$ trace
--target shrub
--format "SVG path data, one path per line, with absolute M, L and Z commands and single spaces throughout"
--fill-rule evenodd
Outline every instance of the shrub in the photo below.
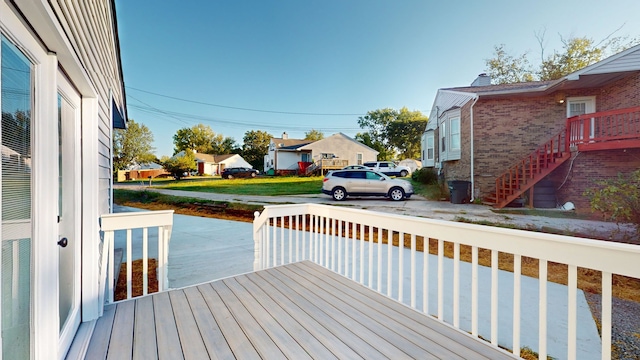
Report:
M 437 172 L 432 168 L 422 168 L 412 173 L 412 179 L 417 182 L 425 184 L 436 184 L 438 180 Z
M 591 209 L 602 213 L 606 219 L 618 223 L 632 223 L 636 228 L 636 235 L 640 237 L 640 170 L 637 170 L 626 176 L 619 174 L 617 178 L 604 180 L 599 180 L 594 183 L 599 186 L 585 190 L 584 195 L 589 198 Z

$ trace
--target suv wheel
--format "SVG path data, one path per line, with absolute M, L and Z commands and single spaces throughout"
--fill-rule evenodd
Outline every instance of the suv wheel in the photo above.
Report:
M 227 174 L 227 179 L 233 179 L 234 178 L 233 175 L 229 174 L 228 176 Z
M 256 173 L 252 172 L 251 175 L 251 177 L 255 178 L 256 177 Z
M 393 187 L 389 192 L 389 196 L 392 200 L 397 201 L 403 200 L 405 196 L 405 193 L 403 189 L 398 187 Z
M 345 199 L 347 195 L 346 191 L 345 189 L 341 187 L 338 187 L 333 189 L 332 194 L 333 199 L 337 201 L 341 201 Z
M 405 170 L 403 170 L 400 172 L 400 176 L 402 177 L 406 177 L 408 174 L 409 173 Z

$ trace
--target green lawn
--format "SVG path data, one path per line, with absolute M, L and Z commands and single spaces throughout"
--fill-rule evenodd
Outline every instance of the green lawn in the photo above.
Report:
M 323 177 L 259 177 L 248 179 L 234 179 L 230 180 L 220 179 L 210 179 L 199 181 L 195 180 L 183 181 L 173 181 L 167 184 L 157 184 L 157 188 L 168 189 L 190 191 L 245 195 L 263 195 L 267 196 L 286 195 L 316 194 L 321 192 L 322 182 Z

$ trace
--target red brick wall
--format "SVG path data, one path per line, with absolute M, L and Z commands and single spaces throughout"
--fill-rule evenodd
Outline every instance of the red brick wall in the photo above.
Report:
M 475 167 L 474 176 L 475 190 L 480 192 L 480 197 L 484 197 L 493 191 L 495 187 L 495 179 L 499 176 L 508 168 L 536 149 L 539 145 L 547 141 L 564 128 L 566 120 L 566 106 L 556 104 L 553 94 L 548 96 L 513 99 L 507 99 L 479 100 L 474 107 L 474 163 Z
M 566 104 L 556 104 L 556 92 L 545 96 L 498 98 L 490 99 L 482 98 L 474 105 L 474 177 L 475 189 L 481 197 L 487 196 L 494 190 L 496 177 L 562 130 L 566 124 Z M 596 111 L 602 111 L 636 106 L 640 105 L 640 74 L 634 74 L 601 88 L 562 91 L 566 97 L 596 96 Z M 461 160 L 444 162 L 443 169 L 446 180 L 470 180 L 470 102 L 461 109 Z M 603 176 L 615 176 L 615 165 L 610 169 L 603 170 Z M 575 198 L 574 193 L 582 193 L 581 189 L 568 194 Z M 625 163 L 616 161 L 611 163 L 621 165 Z
M 584 214 L 591 213 L 589 201 L 583 194 L 586 188 L 596 187 L 595 181 L 617 177 L 619 173 L 626 175 L 640 168 L 640 149 L 634 149 L 592 151 L 572 154 L 576 157 L 572 164 L 570 160 L 553 172 L 549 177 L 559 189 L 556 193 L 559 203 L 563 204 L 568 201 L 574 203 L 576 207 L 576 211 Z
M 602 111 L 639 106 L 640 106 L 640 73 L 619 80 L 595 92 L 593 95 L 596 95 L 596 111 Z

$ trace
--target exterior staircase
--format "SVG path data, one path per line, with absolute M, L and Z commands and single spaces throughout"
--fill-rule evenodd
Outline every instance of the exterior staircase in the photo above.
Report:
M 502 208 L 506 206 L 543 179 L 571 157 L 566 140 L 566 130 L 562 130 L 561 132 L 535 150 L 516 164 L 512 166 L 500 176 L 496 180 L 495 192 L 485 198 L 485 201 L 490 203 L 496 208 Z
M 497 208 L 503 208 L 542 180 L 571 157 L 571 151 L 589 151 L 634 148 L 640 148 L 640 107 L 633 107 L 586 114 L 572 117 L 567 119 L 565 128 L 533 152 L 508 169 L 495 180 L 495 192 L 484 198 L 485 202 L 490 204 Z M 540 189 L 537 194 L 542 195 L 541 191 L 546 195 L 550 195 Z M 534 207 L 536 194 L 534 190 Z

